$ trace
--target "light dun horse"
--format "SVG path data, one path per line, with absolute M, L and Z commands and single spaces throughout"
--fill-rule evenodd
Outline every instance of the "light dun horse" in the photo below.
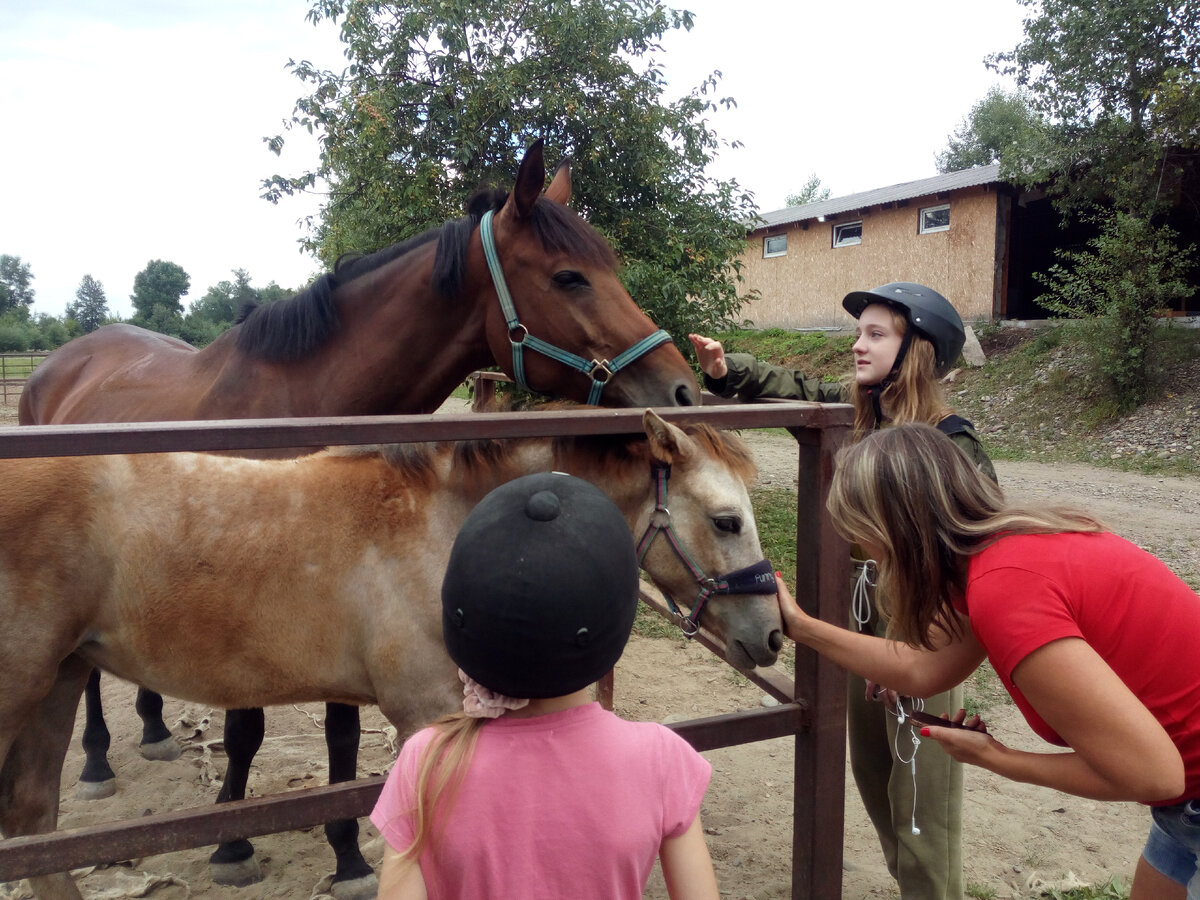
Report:
M 684 358 L 633 302 L 618 280 L 612 251 L 604 239 L 564 205 L 570 198 L 569 171 L 560 167 L 542 197 L 546 174 L 540 140 L 525 154 L 511 195 L 481 194 L 472 214 L 414 239 L 337 267 L 291 300 L 256 309 L 203 350 L 130 325 L 109 325 L 59 348 L 35 370 L 19 401 L 22 425 L 301 416 L 375 415 L 432 412 L 471 371 L 494 364 L 536 389 L 568 399 L 617 406 L 682 406 L 699 404 L 699 387 Z M 115 777 L 106 757 L 110 739 L 103 720 L 98 675 L 88 684 L 84 747 L 87 758 L 80 785 L 85 795 L 106 797 L 115 790 Z M 220 800 L 243 798 L 249 771 L 243 764 L 263 741 L 263 710 L 238 708 L 225 717 L 229 765 Z M 354 777 L 359 731 L 357 708 L 334 704 L 325 716 L 332 782 Z M 141 689 L 136 705 L 143 720 L 142 753 L 148 758 L 175 758 L 179 747 L 161 719 L 162 697 Z M 338 859 L 337 884 L 371 873 L 357 846 L 356 822 L 326 826 Z M 213 863 L 229 866 L 237 882 L 254 866 L 250 842 L 239 841 L 218 848 Z M 259 455 L 290 455 L 285 451 L 265 451 Z
M 195 454 L 0 460 L 0 692 L 0 826 L 7 837 L 52 831 L 56 824 L 61 769 L 80 694 L 93 666 L 180 698 L 227 708 L 332 700 L 348 704 L 376 703 L 402 734 L 455 707 L 462 695 L 440 634 L 440 582 L 454 533 L 473 505 L 492 487 L 528 472 L 560 470 L 600 485 L 623 512 L 636 536 L 664 526 L 655 463 L 670 465 L 669 525 L 692 565 L 684 564 L 669 539 L 645 545 L 642 567 L 669 598 L 686 609 L 713 578 L 762 561 L 747 487 L 755 467 L 739 438 L 701 426 L 679 429 L 646 410 L 645 437 L 512 440 L 330 451 L 296 460 L 255 460 Z M 744 668 L 774 663 L 783 639 L 775 595 L 747 593 L 712 596 L 704 607 L 704 625 L 724 641 L 731 661 Z M 30 879 L 39 899 L 80 897 L 68 873 Z

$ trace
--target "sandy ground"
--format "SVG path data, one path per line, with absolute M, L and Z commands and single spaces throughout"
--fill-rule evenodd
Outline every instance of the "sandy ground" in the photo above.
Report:
M 1005 782 L 979 770 L 967 770 L 965 849 L 967 884 L 990 890 L 995 898 L 1037 897 L 1044 887 L 1130 876 L 1149 823 L 1145 811 L 1133 805 L 1094 803 L 1040 788 Z M 791 792 L 793 756 L 789 739 L 706 753 L 716 771 L 702 811 L 724 898 L 790 897 Z M 119 787 L 117 795 L 102 801 L 77 801 L 73 793 L 82 758 L 76 735 L 64 769 L 60 824 L 70 827 L 204 805 L 214 801 L 223 764 L 220 711 L 167 699 L 166 718 L 185 749 L 182 759 L 168 763 L 146 762 L 135 752 L 138 730 L 130 686 L 106 677 L 105 697 Z M 1159 479 L 1085 467 L 998 463 L 1002 486 L 1013 496 L 1078 503 L 1108 518 L 1119 532 L 1159 554 L 1194 586 L 1200 582 L 1200 479 Z M 218 898 L 323 897 L 333 860 L 319 829 L 256 838 L 265 880 L 244 889 L 217 887 L 209 879 L 206 848 L 169 854 L 81 873 L 80 884 L 86 897 Z M 762 702 L 761 692 L 694 643 L 679 639 L 647 639 L 634 637 L 616 673 L 616 710 L 628 718 L 662 721 L 754 708 Z M 252 794 L 259 796 L 324 783 L 323 706 L 268 709 L 267 739 L 251 777 Z M 843 898 L 898 897 L 848 775 Z M 789 438 L 750 432 L 765 482 L 784 487 L 794 480 L 794 447 Z M 394 756 L 394 740 L 376 710 L 365 710 L 360 775 L 385 772 Z M 991 730 L 1008 745 L 1044 750 L 1011 705 L 1002 704 L 985 712 Z M 378 834 L 363 820 L 363 846 L 368 859 L 376 862 L 383 852 Z M 0 897 L 30 897 L 20 885 L 0 885 Z M 665 899 L 666 893 L 656 878 L 645 896 Z

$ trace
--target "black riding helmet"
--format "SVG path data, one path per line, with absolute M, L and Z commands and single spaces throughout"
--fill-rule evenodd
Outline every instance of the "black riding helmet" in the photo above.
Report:
M 910 326 L 899 351 L 891 373 L 894 378 L 906 356 L 911 331 L 917 331 L 934 346 L 937 375 L 945 375 L 959 356 L 965 343 L 965 329 L 960 315 L 945 297 L 927 286 L 904 281 L 886 284 L 869 291 L 855 291 L 846 295 L 842 301 L 844 308 L 857 320 L 866 307 L 876 303 L 883 303 L 903 312 Z
M 469 514 L 454 541 L 442 587 L 443 636 L 450 657 L 466 674 L 486 688 L 513 698 L 542 698 L 566 695 L 597 681 L 616 664 L 629 637 L 637 609 L 639 577 L 636 554 L 628 523 L 613 502 L 595 486 L 575 476 L 554 472 L 522 476 L 491 491 Z

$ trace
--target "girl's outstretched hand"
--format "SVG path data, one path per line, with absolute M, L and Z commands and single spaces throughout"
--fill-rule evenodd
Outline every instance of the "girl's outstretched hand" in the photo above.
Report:
M 776 581 L 778 588 L 778 598 L 785 634 L 795 642 L 803 643 L 803 637 L 806 632 L 807 625 L 813 619 L 799 607 L 782 577 L 782 572 L 776 572 Z
M 688 337 L 694 347 L 701 370 L 710 377 L 716 379 L 724 378 L 729 373 L 724 353 L 723 345 L 717 340 L 693 333 L 689 333 Z

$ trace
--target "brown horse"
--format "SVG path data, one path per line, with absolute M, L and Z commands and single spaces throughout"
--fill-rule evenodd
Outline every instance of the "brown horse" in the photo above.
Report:
M 7 837 L 55 829 L 61 769 L 80 693 L 93 666 L 181 698 L 227 708 L 328 700 L 349 704 L 376 703 L 403 735 L 461 702 L 460 687 L 441 640 L 439 587 L 454 533 L 475 503 L 497 484 L 534 471 L 568 471 L 600 486 L 622 511 L 640 541 L 641 566 L 672 602 L 687 608 L 709 594 L 703 619 L 742 668 L 773 664 L 783 639 L 774 585 L 767 577 L 747 488 L 755 467 L 741 439 L 701 426 L 678 429 L 649 410 L 644 414 L 645 438 L 547 438 L 338 450 L 289 461 L 233 458 L 204 454 L 160 454 L 0 461 L 0 714 L 0 826 Z M 68 873 L 30 879 L 39 898 L 78 898 Z M 670 466 L 669 514 L 663 494 L 663 466 Z M 736 578 L 747 566 L 760 575 Z
M 561 166 L 542 197 L 545 171 L 540 140 L 526 153 L 510 196 L 482 194 L 496 203 L 407 242 L 343 264 L 292 299 L 256 309 L 203 350 L 130 325 L 109 325 L 59 348 L 34 371 L 20 400 L 20 423 L 36 424 L 419 413 L 435 410 L 470 371 L 495 364 L 530 387 L 565 398 L 622 406 L 698 405 L 700 392 L 693 373 L 666 335 L 639 310 L 617 278 L 612 250 L 602 237 L 564 205 L 570 197 L 569 171 Z M 115 777 L 105 755 L 111 741 L 103 719 L 98 672 L 88 687 L 81 794 L 102 798 L 115 791 Z M 225 722 L 229 767 L 220 800 L 244 797 L 249 762 L 263 738 L 263 712 L 232 709 Z M 357 708 L 333 705 L 326 716 L 331 782 L 355 777 L 359 729 Z M 161 717 L 162 698 L 143 689 L 136 704 L 143 721 L 142 753 L 149 758 L 175 758 L 179 749 Z M 371 873 L 357 847 L 357 822 L 327 827 L 338 861 L 338 884 Z M 241 840 L 217 849 L 214 864 L 233 864 L 231 878 L 244 881 L 254 849 Z M 268 451 L 263 456 L 288 456 L 287 451 Z
M 21 396 L 19 412 L 21 424 L 41 424 L 417 413 L 434 411 L 469 372 L 496 364 L 512 377 L 517 356 L 532 389 L 580 402 L 595 402 L 596 384 L 604 386 L 598 401 L 611 406 L 683 406 L 699 404 L 699 389 L 693 372 L 669 340 L 636 305 L 618 280 L 611 246 L 565 205 L 571 193 L 568 169 L 561 167 L 542 197 L 545 172 L 540 141 L 525 155 L 513 191 L 497 209 L 451 222 L 407 242 L 343 264 L 289 301 L 258 308 L 202 350 L 169 337 L 126 325 L 109 325 L 64 345 L 37 367 Z M 514 323 L 497 296 L 511 295 L 518 318 Z M 495 281 L 487 257 L 494 254 L 504 275 Z M 488 219 L 489 242 L 481 232 L 480 219 Z M 633 359 L 625 355 L 637 346 L 647 348 Z

